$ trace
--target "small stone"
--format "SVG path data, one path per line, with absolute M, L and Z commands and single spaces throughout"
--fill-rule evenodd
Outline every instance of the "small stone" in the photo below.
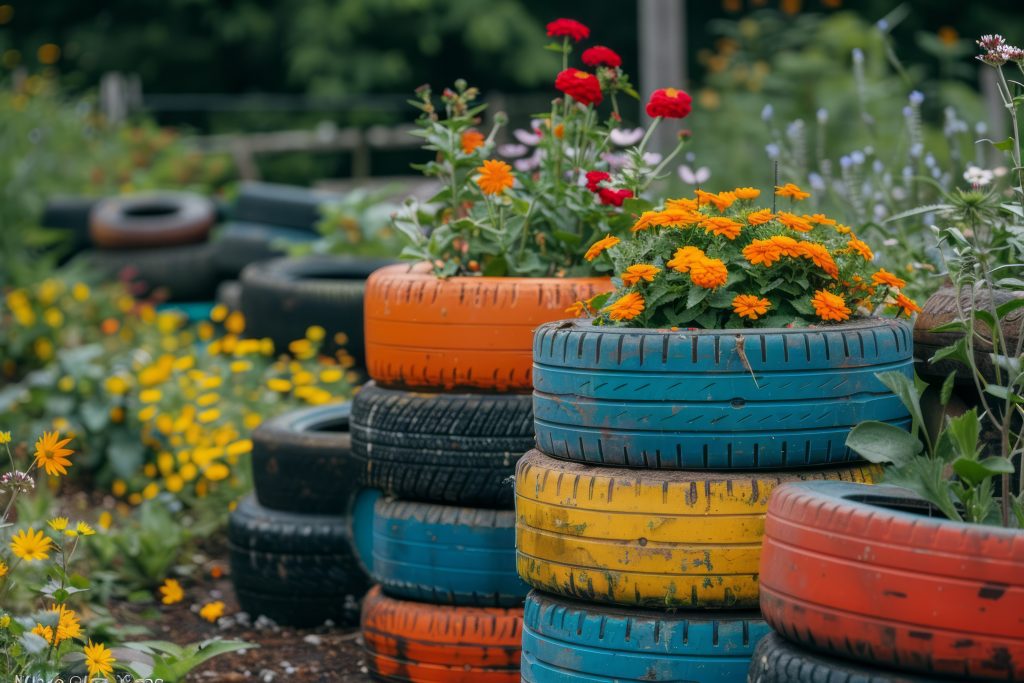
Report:
M 322 643 L 322 639 L 319 635 L 312 634 L 304 636 L 303 641 L 307 643 L 314 646 L 320 646 Z

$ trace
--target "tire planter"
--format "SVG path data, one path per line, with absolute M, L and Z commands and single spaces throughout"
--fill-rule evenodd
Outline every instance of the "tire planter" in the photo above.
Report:
M 523 608 L 506 609 L 440 606 L 397 600 L 384 595 L 376 586 L 365 598 L 362 616 L 362 632 L 367 655 L 367 666 L 372 679 L 400 683 L 519 683 L 520 646 Z
M 236 201 L 230 214 L 234 221 L 264 224 L 304 231 L 316 236 L 316 225 L 321 217 L 320 208 L 323 203 L 341 198 L 336 194 L 314 190 L 304 187 L 273 183 L 251 182 L 244 182 L 240 185 Z
M 308 514 L 341 515 L 349 514 L 360 485 L 361 475 L 359 464 L 352 456 L 349 423 L 351 404 L 341 403 L 296 410 L 275 417 L 261 424 L 252 434 L 252 460 L 255 494 L 260 504 L 271 509 Z
M 810 648 L 890 668 L 965 679 L 1024 680 L 1024 532 L 948 521 L 927 515 L 938 513 L 905 490 L 893 487 L 865 487 L 843 482 L 817 482 L 781 487 L 770 500 L 761 565 L 761 607 L 767 621 L 786 638 Z
M 880 669 L 849 661 L 837 659 L 802 649 L 773 633 L 761 639 L 754 652 L 747 679 L 748 683 L 941 683 L 950 680 L 925 677 Z
M 241 283 L 236 280 L 227 280 L 220 283 L 217 288 L 215 298 L 216 303 L 224 305 L 230 310 L 234 311 L 240 309 L 241 297 Z
M 243 499 L 229 517 L 228 534 L 231 577 L 242 608 L 253 615 L 262 614 L 282 624 L 309 626 L 320 624 L 329 619 L 341 623 L 351 623 L 358 618 L 357 600 L 370 586 L 369 580 L 355 556 L 348 519 L 343 517 L 298 514 L 270 510 L 261 506 L 250 496 Z
M 334 337 L 340 332 L 348 337 L 343 347 L 355 360 L 356 365 L 363 366 L 363 295 L 367 276 L 385 262 L 322 256 L 309 257 L 277 259 L 248 266 L 242 273 L 241 311 L 246 318 L 246 336 L 272 339 L 277 350 L 286 352 L 289 342 L 303 338 L 308 327 L 314 325 L 322 326 L 328 335 L 320 352 L 328 356 L 340 348 Z
M 156 307 L 157 312 L 171 312 L 176 313 L 183 317 L 189 322 L 195 322 L 203 320 L 208 320 L 215 303 L 214 301 L 203 301 L 201 302 L 179 302 L 175 303 L 161 304 Z
M 125 279 L 134 284 L 133 293 L 139 296 L 160 292 L 166 293 L 170 301 L 197 301 L 213 299 L 220 278 L 212 263 L 210 245 L 205 243 L 145 249 L 87 250 L 80 253 L 72 262 L 83 262 L 109 279 Z
M 704 683 L 730 683 L 743 680 L 749 668 L 754 646 L 771 631 L 756 611 L 719 613 L 683 612 L 664 614 L 647 611 L 593 606 L 532 591 L 526 599 L 523 629 L 522 682 L 527 683 L 546 683 L 644 681 L 700 681 Z
M 383 499 L 376 502 L 372 546 L 374 579 L 380 583 L 385 594 L 399 598 L 441 604 L 504 607 L 520 606 L 529 589 L 518 577 L 515 570 L 514 512 L 387 500 Z
M 406 500 L 456 504 L 465 506 L 512 509 L 514 502 L 512 479 L 518 458 L 534 445 L 532 403 L 528 394 L 417 393 L 380 387 L 371 381 L 355 395 L 352 405 L 352 447 L 354 456 L 362 462 L 367 485 L 383 489 L 389 495 Z
M 93 208 L 100 200 L 92 197 L 58 196 L 47 200 L 40 218 L 40 225 L 45 228 L 65 231 L 68 237 L 68 247 L 65 256 L 74 255 L 92 245 L 92 241 L 89 233 L 89 216 Z
M 564 317 L 566 308 L 575 302 L 612 289 L 609 278 L 551 278 L 455 277 L 443 280 L 434 277 L 428 264 L 411 265 L 396 265 L 379 270 L 367 280 L 366 311 L 367 369 L 372 379 L 385 386 L 445 389 L 466 388 L 478 390 L 527 391 L 532 388 L 530 347 L 534 329 L 542 323 Z
M 304 230 L 252 223 L 229 222 L 218 228 L 215 238 L 212 242 L 214 263 L 218 270 L 227 277 L 237 277 L 244 268 L 250 264 L 281 257 L 289 245 L 313 242 L 317 235 Z
M 216 220 L 217 210 L 215 204 L 204 196 L 181 192 L 156 192 L 104 199 L 97 203 L 90 212 L 90 235 L 93 243 L 100 247 L 110 249 L 133 248 L 146 248 L 186 244 L 204 241 Z
M 526 454 L 518 463 L 516 477 L 516 540 L 518 572 L 526 582 L 543 591 L 593 602 L 662 609 L 679 608 L 755 608 L 758 604 L 758 568 L 765 515 L 770 494 L 780 484 L 793 481 L 834 479 L 869 483 L 881 475 L 881 468 L 867 464 L 784 472 L 715 473 L 595 467 L 553 459 L 536 450 Z
M 792 468 L 848 462 L 858 458 L 844 443 L 853 426 L 870 418 L 909 428 L 909 415 L 899 400 L 874 375 L 883 371 L 913 372 L 910 326 L 893 320 L 871 319 L 826 327 L 760 330 L 664 330 L 597 327 L 590 321 L 564 321 L 540 326 L 534 340 L 534 410 L 538 446 L 551 456 L 590 463 L 662 469 L 729 469 Z
M 919 362 L 919 372 L 924 376 L 943 379 L 952 372 L 956 373 L 957 381 L 975 387 L 970 372 L 966 367 L 956 361 L 946 360 L 931 363 L 930 358 L 941 349 L 954 343 L 965 335 L 958 332 L 931 332 L 932 329 L 953 321 L 959 317 L 956 298 L 956 288 L 946 284 L 926 300 L 914 326 L 914 353 Z M 976 342 L 975 361 L 979 369 L 989 382 L 995 382 L 995 372 L 991 356 L 992 349 L 991 330 L 979 323 L 980 339 Z M 1016 344 L 1021 332 L 1021 324 L 1024 317 L 1024 309 L 1018 309 L 1010 313 L 1002 322 L 1001 327 L 1008 344 Z M 978 291 L 977 302 L 986 308 L 992 303 L 998 306 L 1016 298 L 1012 292 L 996 289 L 993 296 L 983 289 Z M 969 310 L 971 295 L 965 291 L 961 296 L 962 307 Z

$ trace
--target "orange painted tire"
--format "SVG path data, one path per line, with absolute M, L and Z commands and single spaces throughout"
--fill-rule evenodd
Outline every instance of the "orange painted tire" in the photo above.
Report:
M 457 277 L 441 280 L 433 275 L 428 264 L 386 266 L 372 274 L 367 282 L 365 300 L 365 332 L 368 374 L 381 385 L 397 387 L 464 388 L 506 391 L 528 391 L 532 389 L 532 352 L 533 332 L 540 324 L 568 317 L 564 310 L 574 302 L 611 289 L 609 278 L 553 278 Z
M 364 599 L 362 615 L 362 630 L 370 676 L 376 680 L 405 683 L 520 683 L 521 636 L 523 607 L 508 609 L 440 606 L 391 598 L 383 595 L 379 586 L 373 588 Z
M 1024 680 L 1024 535 L 1022 531 L 953 522 L 939 516 L 928 504 L 897 487 L 860 485 L 841 482 L 816 482 L 785 485 L 777 489 L 770 499 L 760 566 L 761 607 L 765 619 L 785 638 L 817 650 L 894 669 L 970 679 Z

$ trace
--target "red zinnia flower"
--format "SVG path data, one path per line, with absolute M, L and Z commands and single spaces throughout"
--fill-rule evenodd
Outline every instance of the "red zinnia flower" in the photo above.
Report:
M 626 189 L 613 190 L 606 188 L 599 188 L 598 193 L 601 204 L 606 205 L 612 205 L 617 207 L 621 207 L 625 199 L 631 198 L 633 194 L 632 190 Z
M 609 48 L 602 46 L 594 46 L 587 49 L 582 53 L 581 58 L 584 64 L 594 67 L 601 66 L 605 66 L 615 68 L 621 66 L 622 60 L 618 54 Z
M 590 36 L 590 29 L 586 26 L 576 20 L 564 18 L 559 18 L 547 24 L 547 35 L 550 37 L 558 37 L 567 36 L 578 42 Z
M 586 186 L 589 191 L 596 193 L 599 189 L 599 183 L 610 180 L 611 176 L 607 172 L 601 171 L 590 171 L 586 173 Z
M 584 105 L 595 104 L 600 104 L 603 99 L 599 82 L 596 76 L 588 72 L 572 68 L 560 72 L 556 78 L 555 85 L 557 89 Z
M 691 97 L 685 91 L 673 88 L 663 88 L 653 92 L 646 106 L 646 111 L 649 116 L 681 119 L 686 117 L 691 111 Z

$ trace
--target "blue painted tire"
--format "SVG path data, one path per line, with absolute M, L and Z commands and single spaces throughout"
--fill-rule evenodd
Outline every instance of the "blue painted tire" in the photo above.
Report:
M 215 305 L 215 301 L 201 301 L 197 302 L 178 302 L 161 304 L 156 307 L 157 312 L 170 312 L 177 313 L 185 317 L 188 322 L 196 322 L 209 319 L 210 313 Z
M 901 403 L 874 375 L 886 371 L 913 372 L 911 327 L 891 319 L 870 319 L 818 328 L 671 331 L 667 330 L 596 327 L 589 321 L 565 321 L 541 325 L 534 336 L 534 414 L 538 447 L 553 457 L 596 464 L 663 469 L 757 469 L 794 468 L 847 462 L 858 458 L 844 443 L 849 432 L 861 420 L 878 420 L 909 428 L 909 416 Z
M 592 605 L 532 591 L 526 599 L 524 616 L 521 673 L 523 683 L 617 683 L 627 681 L 699 681 L 703 683 L 741 683 L 745 680 L 755 645 L 772 630 L 755 611 L 663 613 Z
M 380 499 L 376 501 L 371 564 L 374 578 L 380 583 L 385 594 L 394 597 L 438 604 L 491 607 L 520 606 L 530 588 L 517 575 L 515 547 L 515 513 L 511 511 L 481 509 Z

